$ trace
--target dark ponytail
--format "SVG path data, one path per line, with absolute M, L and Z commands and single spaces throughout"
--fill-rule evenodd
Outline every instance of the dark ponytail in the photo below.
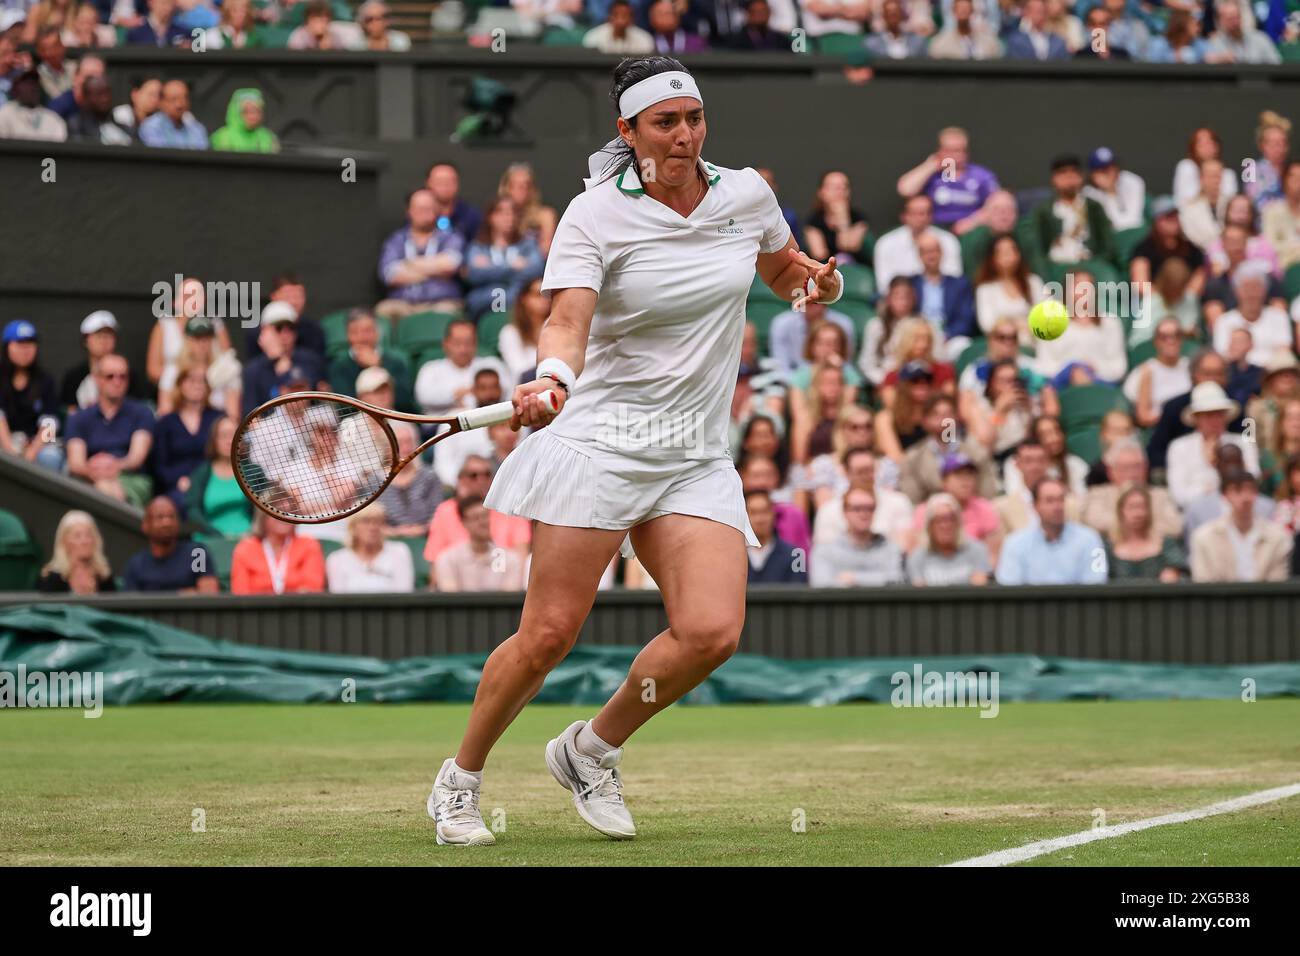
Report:
M 618 104 L 622 93 L 635 84 L 652 76 L 667 72 L 690 72 L 681 62 L 671 57 L 658 55 L 623 58 L 615 67 L 610 92 L 610 96 L 618 116 Z M 639 177 L 632 148 L 620 139 L 616 146 L 601 149 L 610 156 L 601 174 L 603 181 L 631 162 Z M 635 127 L 637 119 L 636 115 L 627 121 L 631 126 Z

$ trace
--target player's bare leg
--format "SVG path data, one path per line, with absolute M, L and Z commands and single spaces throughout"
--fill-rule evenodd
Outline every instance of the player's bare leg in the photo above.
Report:
M 539 691 L 547 674 L 569 653 L 594 601 L 599 581 L 624 536 L 624 532 L 555 526 L 534 522 L 533 559 L 519 630 L 494 650 L 484 666 L 466 730 L 456 757 L 447 759 L 437 775 L 427 808 L 436 823 L 438 843 L 489 844 L 496 840 L 483 824 L 477 801 L 482 771 L 489 751 L 529 700 Z
M 621 531 L 555 526 L 535 521 L 530 574 L 519 630 L 494 650 L 484 666 L 465 734 L 456 757 L 457 765 L 468 771 L 480 771 L 493 745 L 526 704 L 538 693 L 547 674 L 568 655 L 594 602 L 599 581 L 626 534 Z
M 595 829 L 617 840 L 635 836 L 635 826 L 624 803 L 618 767 L 624 741 L 647 720 L 700 683 L 734 652 L 743 623 L 747 568 L 744 539 L 737 529 L 706 519 L 674 514 L 660 517 L 634 529 L 632 538 L 638 557 L 661 588 L 670 625 L 639 653 L 622 685 L 593 721 L 576 721 L 546 746 L 546 763 L 558 782 L 571 791 L 578 814 Z
M 627 679 L 594 719 L 591 728 L 602 739 L 617 748 L 654 715 L 690 691 L 730 657 L 737 646 L 744 621 L 748 568 L 744 537 L 739 531 L 721 522 L 671 513 L 634 528 L 632 541 L 639 559 L 660 587 L 670 625 L 642 650 L 631 666 Z

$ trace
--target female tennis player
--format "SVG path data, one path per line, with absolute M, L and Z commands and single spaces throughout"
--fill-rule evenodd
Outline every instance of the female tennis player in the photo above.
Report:
M 492 746 L 573 646 L 594 601 L 599 580 L 616 551 L 634 552 L 661 589 L 669 625 L 638 654 L 624 683 L 592 720 L 575 722 L 546 745 L 545 762 L 588 825 L 617 840 L 635 836 L 618 769 L 626 740 L 649 719 L 698 685 L 735 651 L 744 621 L 748 546 L 757 546 L 728 447 L 729 410 L 738 372 L 746 299 L 756 272 L 777 295 L 790 300 L 837 301 L 844 285 L 833 259 L 823 265 L 800 251 L 768 185 L 753 168 L 725 169 L 700 159 L 707 129 L 701 92 L 684 65 L 667 56 L 626 58 L 615 68 L 611 96 L 617 106 L 617 137 L 590 157 L 586 191 L 572 199 L 557 228 L 541 287 L 552 292 L 552 310 L 539 338 L 537 379 L 515 389 L 513 427 L 550 424 L 526 437 L 500 467 L 485 502 L 490 509 L 534 519 L 533 558 L 520 627 L 487 658 L 460 750 L 442 764 L 427 803 L 440 844 L 490 844 L 496 841 L 483 822 L 478 801 L 483 769 Z M 548 389 L 562 393 L 555 419 L 535 397 Z

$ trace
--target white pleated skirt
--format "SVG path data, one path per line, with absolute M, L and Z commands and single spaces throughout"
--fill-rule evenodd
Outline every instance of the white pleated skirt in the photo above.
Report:
M 596 447 L 580 447 L 543 428 L 525 437 L 499 467 L 485 500 L 486 508 L 559 526 L 624 530 L 666 514 L 682 514 L 714 520 L 740 530 L 750 548 L 760 545 L 748 521 L 740 478 L 730 459 L 649 461 Z M 634 557 L 630 536 L 624 539 L 621 550 L 625 558 Z

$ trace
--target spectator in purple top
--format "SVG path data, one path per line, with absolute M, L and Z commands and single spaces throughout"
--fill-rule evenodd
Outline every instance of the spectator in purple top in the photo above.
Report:
M 97 403 L 72 415 L 67 424 L 67 452 L 68 470 L 71 475 L 91 483 L 101 492 L 119 500 L 142 506 L 150 499 L 153 481 L 144 470 L 153 444 L 154 416 L 147 406 L 126 396 L 129 374 L 128 361 L 118 354 L 101 358 L 95 373 L 98 395 Z
M 379 263 L 379 274 L 387 289 L 387 297 L 374 307 L 377 315 L 394 319 L 422 311 L 461 311 L 463 295 L 457 276 L 464 259 L 465 239 L 451 227 L 448 217 L 439 215 L 436 198 L 430 189 L 416 189 L 408 198 L 407 225 L 391 234 L 383 245 Z
M 959 233 L 964 231 L 963 222 L 975 218 L 986 201 L 1000 187 L 996 175 L 987 168 L 969 162 L 969 136 L 963 128 L 953 126 L 941 130 L 938 135 L 938 149 L 921 163 L 900 177 L 897 184 L 898 192 L 904 199 L 924 192 L 933 201 L 933 222 L 938 225 L 953 228 Z
M 706 41 L 696 34 L 686 31 L 682 26 L 682 18 L 671 0 L 655 0 L 648 9 L 648 22 L 657 53 L 670 55 L 703 51 L 708 49 Z

